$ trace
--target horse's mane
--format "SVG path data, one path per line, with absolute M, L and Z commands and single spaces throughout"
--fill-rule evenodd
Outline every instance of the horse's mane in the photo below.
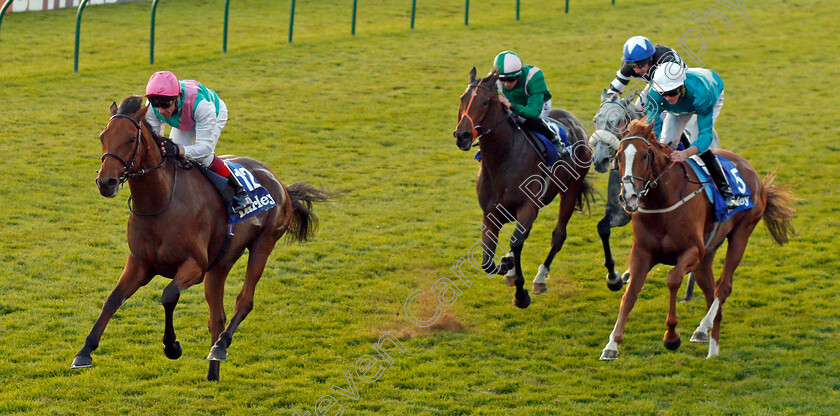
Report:
M 118 114 L 129 115 L 133 117 L 136 113 L 142 109 L 143 105 L 143 97 L 138 95 L 130 95 L 123 99 L 118 108 Z M 169 139 L 159 135 L 144 118 L 139 120 L 147 129 L 152 135 L 153 140 L 159 145 L 165 140 Z
M 653 128 L 652 124 L 646 122 L 644 118 L 640 119 L 632 120 L 628 128 L 628 132 L 637 132 L 641 129 L 642 133 L 634 135 L 645 137 L 653 147 L 668 156 L 674 151 L 670 146 L 661 144 L 656 136 L 651 131 L 646 134 L 644 133 Z

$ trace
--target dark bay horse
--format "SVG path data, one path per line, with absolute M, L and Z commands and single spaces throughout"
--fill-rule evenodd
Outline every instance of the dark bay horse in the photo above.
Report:
M 791 205 L 795 197 L 786 187 L 774 184 L 775 174 L 769 174 L 762 180 L 745 159 L 734 153 L 724 150 L 715 150 L 736 165 L 752 193 L 753 208 L 742 211 L 715 227 L 713 207 L 706 197 L 698 194 L 707 183 L 701 183 L 686 162 L 670 163 L 670 147 L 659 144 L 652 133 L 653 125 L 647 125 L 641 120 L 634 120 L 624 135 L 616 156 L 622 176 L 622 198 L 627 209 L 635 212 L 632 217 L 634 237 L 630 258 L 630 280 L 622 300 L 618 319 L 601 356 L 602 361 L 617 358 L 626 322 L 649 271 L 656 263 L 676 266 L 668 273 L 667 283 L 670 293 L 670 306 L 666 322 L 668 328 L 664 337 L 665 348 L 676 350 L 681 344 L 680 334 L 676 329 L 678 319 L 676 311 L 677 291 L 686 273 L 693 272 L 698 286 L 705 296 L 708 310 L 691 338 L 691 342 L 709 342 L 708 358 L 718 355 L 722 307 L 732 290 L 734 272 L 741 260 L 752 232 L 762 217 L 775 243 L 782 245 L 787 242 L 789 233 L 793 232 L 791 221 L 795 213 Z M 715 282 L 713 272 L 714 256 L 724 240 L 728 240 L 725 262 L 719 279 Z M 710 243 L 707 250 L 705 242 L 708 237 Z
M 72 368 L 90 367 L 92 361 L 91 354 L 98 346 L 107 323 L 123 302 L 158 274 L 173 280 L 164 290 L 161 301 L 165 311 L 163 350 L 168 359 L 177 359 L 183 354 L 173 326 L 173 313 L 182 291 L 203 281 L 206 300 L 209 306 L 209 328 L 212 346 L 207 380 L 218 380 L 220 361 L 225 360 L 234 332 L 253 308 L 254 291 L 276 242 L 286 233 L 294 241 L 306 241 L 315 231 L 317 219 L 310 210 L 312 202 L 328 201 L 332 195 L 302 182 L 285 187 L 267 166 L 256 160 L 243 157 L 224 156 L 225 160 L 232 160 L 249 169 L 275 200 L 277 206 L 237 224 L 232 238 L 226 242 L 227 216 L 222 198 L 210 182 L 196 169 L 184 170 L 175 161 L 163 157 L 159 148 L 162 140 L 144 120 L 148 107 L 143 107 L 141 96 L 128 96 L 118 107 L 112 103 L 110 110 L 112 117 L 100 137 L 103 154 L 97 182 L 101 196 L 116 197 L 120 185 L 127 181 L 131 192 L 131 213 L 129 217 L 127 234 L 130 252 L 124 269 L 116 286 L 107 298 L 97 319 L 83 346 L 73 361 Z M 246 249 L 249 253 L 244 285 L 237 298 L 233 316 L 225 329 L 226 317 L 223 304 L 224 286 L 229 271 Z
M 476 79 L 476 71 L 474 67 L 470 73 L 470 82 L 465 93 L 461 96 L 457 127 L 454 133 L 456 145 L 465 152 L 472 148 L 474 141 L 478 140 L 482 156 L 477 185 L 478 200 L 483 212 L 482 238 L 483 252 L 482 268 L 488 273 L 512 276 L 516 291 L 513 303 L 520 308 L 526 308 L 530 303 L 530 297 L 524 285 L 521 263 L 521 253 L 524 243 L 539 212 L 560 193 L 561 199 L 557 224 L 552 235 L 551 248 L 533 283 L 532 289 L 536 295 L 547 290 L 546 281 L 553 258 L 561 249 L 566 237 L 566 226 L 575 209 L 582 209 L 584 202 L 591 199 L 593 190 L 586 178 L 591 160 L 582 124 L 569 112 L 556 109 L 551 111 L 550 116 L 567 127 L 569 138 L 572 144 L 570 152 L 551 167 L 547 167 L 541 156 L 514 122 L 509 112 L 499 99 L 496 83 L 499 75 L 494 73 L 483 79 Z M 497 265 L 494 260 L 499 232 L 503 224 L 516 221 L 516 229 L 509 235 L 512 258 L 506 257 Z

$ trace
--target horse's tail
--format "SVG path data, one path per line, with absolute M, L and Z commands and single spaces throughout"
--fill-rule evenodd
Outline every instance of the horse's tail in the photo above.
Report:
M 796 234 L 791 222 L 796 212 L 792 205 L 793 201 L 798 199 L 791 190 L 791 186 L 787 186 L 774 184 L 776 174 L 773 172 L 766 175 L 762 183 L 767 195 L 767 200 L 766 207 L 763 218 L 766 226 L 771 235 L 777 244 L 782 245 L 788 241 L 789 234 Z
M 595 197 L 595 188 L 589 179 L 588 174 L 583 179 L 577 196 L 576 203 L 576 209 L 580 211 L 584 211 L 584 205 L 588 211 L 590 209 L 590 205 L 594 203 Z
M 287 187 L 286 189 L 290 197 L 293 208 L 293 218 L 289 228 L 289 236 L 292 241 L 298 242 L 302 242 L 306 241 L 313 236 L 318 224 L 318 218 L 312 211 L 312 203 L 330 201 L 336 195 L 325 190 L 316 188 L 304 182 L 298 182 Z

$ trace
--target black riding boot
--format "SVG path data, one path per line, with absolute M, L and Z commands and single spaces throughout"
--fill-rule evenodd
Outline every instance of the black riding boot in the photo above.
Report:
M 247 191 L 244 188 L 238 181 L 233 173 L 232 173 L 227 177 L 228 185 L 233 191 L 233 195 L 229 200 L 226 196 L 226 202 L 232 202 L 232 206 L 235 212 L 239 212 L 244 210 L 248 206 L 250 202 Z
M 709 171 L 713 181 L 720 192 L 728 208 L 733 209 L 738 207 L 738 203 L 735 199 L 730 187 L 727 181 L 721 165 L 717 158 L 711 150 L 708 150 L 700 155 L 700 157 L 703 161 Z
M 523 125 L 530 130 L 535 131 L 545 136 L 551 143 L 555 145 L 558 151 L 563 151 L 563 146 L 559 138 L 543 119 L 526 119 Z

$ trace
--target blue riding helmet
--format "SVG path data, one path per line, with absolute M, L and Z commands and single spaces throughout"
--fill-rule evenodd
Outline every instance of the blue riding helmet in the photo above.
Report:
M 655 49 L 650 40 L 642 36 L 634 36 L 626 41 L 623 47 L 623 53 L 622 62 L 632 62 L 647 59 L 654 55 Z

